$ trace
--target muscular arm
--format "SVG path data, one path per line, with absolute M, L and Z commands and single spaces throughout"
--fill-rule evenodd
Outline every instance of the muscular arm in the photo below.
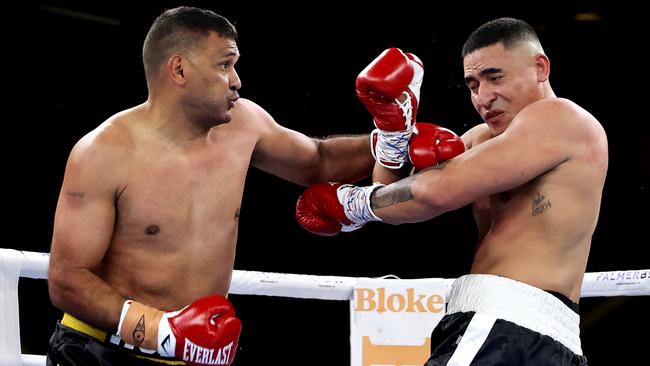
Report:
M 429 169 L 377 190 L 370 199 L 374 211 L 384 222 L 394 224 L 423 221 L 464 206 L 480 198 L 515 188 L 570 159 L 580 130 L 571 126 L 577 124 L 570 119 L 572 114 L 561 111 L 564 106 L 548 105 L 540 105 L 532 106 L 520 113 L 505 133 L 480 144 L 442 165 Z M 549 113 L 550 107 L 561 109 L 555 113 Z M 551 101 L 543 103 L 558 103 Z
M 117 169 L 105 160 L 113 152 L 101 147 L 91 145 L 98 143 L 87 136 L 79 142 L 70 155 L 56 211 L 48 279 L 49 292 L 51 300 L 55 306 L 103 330 L 114 331 L 117 327 L 124 298 L 94 273 L 101 261 L 110 244 L 115 218 L 116 185 L 112 176 Z
M 301 133 L 283 127 L 276 123 L 271 116 L 258 106 L 247 100 L 242 112 L 247 114 L 249 118 L 256 120 L 262 133 L 253 153 L 252 165 L 262 170 L 304 186 L 324 181 L 335 181 L 354 182 L 370 175 L 374 162 L 370 151 L 368 135 L 356 136 L 344 136 L 321 139 L 310 138 Z

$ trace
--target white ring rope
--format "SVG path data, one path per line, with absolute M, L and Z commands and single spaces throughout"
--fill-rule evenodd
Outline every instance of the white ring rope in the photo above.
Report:
M 46 279 L 49 262 L 49 254 L 0 248 L 0 319 L 3 323 L 0 327 L 0 365 L 45 365 L 45 357 L 38 355 L 20 355 L 20 346 L 17 289 L 18 276 L 39 279 Z M 229 293 L 243 295 L 258 295 L 329 300 L 350 300 L 353 296 L 353 290 L 359 278 L 355 277 L 325 276 L 234 270 Z M 650 269 L 585 273 L 580 297 L 623 296 L 650 296 Z M 445 279 L 447 298 L 451 287 L 455 279 Z
M 351 300 L 353 289 L 358 279 L 358 277 L 325 276 L 234 270 L 229 293 L 244 295 L 259 295 L 330 300 Z M 650 295 L 650 269 L 628 270 L 585 273 L 580 297 L 637 296 L 645 296 Z M 10 258 L 11 262 L 20 261 L 20 277 L 25 277 L 39 279 L 46 279 L 49 262 L 49 254 L 45 253 L 0 249 L 0 257 Z M 447 294 L 455 279 L 445 279 Z

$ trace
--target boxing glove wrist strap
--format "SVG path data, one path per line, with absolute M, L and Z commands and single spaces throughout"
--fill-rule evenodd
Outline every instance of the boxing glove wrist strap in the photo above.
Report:
M 167 319 L 175 316 L 179 314 L 183 309 L 173 312 L 168 312 L 163 314 L 162 319 L 159 324 L 158 331 L 158 337 L 157 349 L 158 353 L 162 356 L 169 357 L 175 357 L 176 343 L 176 337 L 170 327 L 170 323 Z
M 408 161 L 408 152 L 409 140 L 412 133 L 412 129 L 405 131 L 389 132 L 380 130 L 377 134 L 377 142 L 374 156 L 376 160 L 383 166 L 390 169 L 398 169 L 402 167 L 404 163 Z
M 162 311 L 132 300 L 126 300 L 123 305 L 117 333 L 123 341 L 137 347 L 152 350 L 158 350 L 159 324 L 165 313 Z
M 377 217 L 372 210 L 370 203 L 371 194 L 377 189 L 384 186 L 383 184 L 375 183 L 373 185 L 362 187 L 351 185 L 343 185 L 337 189 L 337 196 L 343 207 L 345 215 L 353 224 L 349 227 L 344 227 L 341 231 L 351 231 L 371 221 L 381 221 L 381 218 Z

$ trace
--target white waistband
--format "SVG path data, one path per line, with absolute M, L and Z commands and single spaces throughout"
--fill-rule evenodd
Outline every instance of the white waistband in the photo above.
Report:
M 508 278 L 493 275 L 481 274 L 464 275 L 457 279 L 451 288 L 447 312 L 449 314 L 460 312 L 473 312 L 495 316 L 496 318 L 506 320 L 550 337 L 561 343 L 577 355 L 582 355 L 581 344 L 579 334 L 579 315 L 557 298 L 543 290 Z

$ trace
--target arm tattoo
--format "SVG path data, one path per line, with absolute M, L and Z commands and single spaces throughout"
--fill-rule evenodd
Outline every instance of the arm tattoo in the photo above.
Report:
M 414 175 L 396 182 L 386 187 L 383 187 L 377 190 L 375 194 L 372 195 L 371 200 L 371 205 L 372 209 L 382 208 L 401 202 L 407 201 L 413 199 L 413 196 L 410 185 L 414 180 L 416 176 Z
M 138 346 L 144 341 L 146 335 L 145 332 L 145 318 L 144 313 L 139 320 L 134 330 L 133 331 L 133 338 L 137 342 L 133 345 Z
M 408 201 L 414 198 L 411 188 L 411 184 L 419 175 L 428 170 L 442 170 L 447 165 L 446 161 L 435 166 L 428 168 L 385 187 L 380 188 L 371 196 L 371 206 L 373 210 L 386 207 L 398 203 Z

